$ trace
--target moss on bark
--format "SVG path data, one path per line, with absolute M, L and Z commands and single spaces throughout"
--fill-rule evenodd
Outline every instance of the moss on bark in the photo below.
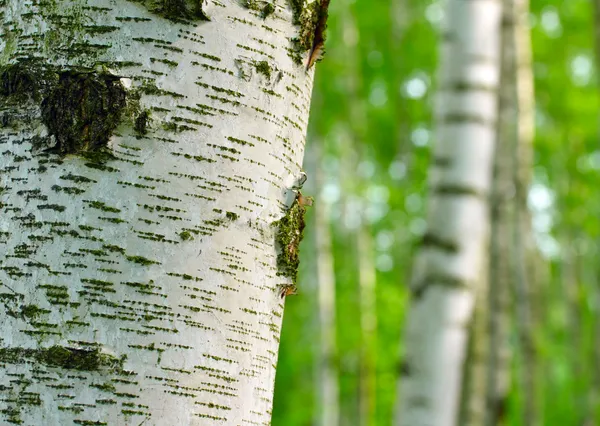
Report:
M 98 348 L 88 349 L 83 349 L 67 347 L 56 345 L 51 347 L 38 349 L 18 348 L 0 348 L 0 363 L 18 364 L 30 361 L 34 361 L 50 367 L 86 371 L 96 371 L 104 369 L 118 371 L 122 370 L 124 359 L 102 352 Z

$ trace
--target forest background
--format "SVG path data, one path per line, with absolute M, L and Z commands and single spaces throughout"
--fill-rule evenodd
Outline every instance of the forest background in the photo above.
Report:
M 323 355 L 321 332 L 323 301 L 318 289 L 326 274 L 319 274 L 318 260 L 332 258 L 335 275 L 335 336 L 331 361 L 339 391 L 340 425 L 392 425 L 399 373 L 404 346 L 403 332 L 409 298 L 408 286 L 415 249 L 424 231 L 427 200 L 427 173 L 434 136 L 432 126 L 442 2 L 415 0 L 335 0 L 331 2 L 326 57 L 317 67 L 305 162 L 309 177 L 304 193 L 315 196 L 317 203 L 310 213 L 302 246 L 299 295 L 287 298 L 275 390 L 273 426 L 319 425 L 323 406 L 321 394 Z M 524 368 L 520 321 L 513 321 L 509 336 L 512 379 L 504 415 L 506 425 L 523 425 L 525 404 L 522 374 L 531 374 L 535 384 L 534 407 L 539 424 L 566 425 L 600 424 L 596 398 L 600 384 L 598 313 L 600 309 L 599 287 L 600 218 L 600 150 L 598 122 L 598 82 L 595 47 L 594 3 L 586 0 L 552 1 L 531 0 L 530 18 L 535 96 L 535 133 L 532 178 L 528 196 L 533 236 L 539 253 L 532 276 L 530 296 L 534 372 Z M 314 238 L 320 213 L 331 236 L 331 248 Z

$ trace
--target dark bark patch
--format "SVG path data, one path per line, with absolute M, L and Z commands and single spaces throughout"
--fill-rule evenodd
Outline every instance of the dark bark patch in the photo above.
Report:
M 0 73 L 0 96 L 13 96 L 34 94 L 37 90 L 37 82 L 35 78 L 23 64 L 17 63 L 17 64 L 4 67 Z
M 34 360 L 42 364 L 52 367 L 75 370 L 88 371 L 97 371 L 105 369 L 116 371 L 122 370 L 124 358 L 118 358 L 112 355 L 102 352 L 99 348 L 83 349 L 67 347 L 57 345 L 47 348 L 33 349 L 13 347 L 14 348 L 0 348 L 0 361 L 12 364 L 18 364 Z
M 75 154 L 98 150 L 107 145 L 110 137 L 120 122 L 122 113 L 126 105 L 126 92 L 118 77 L 108 74 L 66 71 L 60 73 L 58 82 L 44 99 L 41 106 L 42 112 L 42 120 L 48 129 L 50 135 L 56 139 L 56 146 L 52 149 L 62 154 Z
M 400 374 L 402 377 L 406 377 L 411 375 L 411 368 L 409 362 L 406 360 L 404 360 L 400 362 L 398 370 Z
M 40 100 L 46 88 L 54 82 L 56 78 L 55 74 L 42 67 L 38 62 L 30 61 L 21 61 L 16 63 L 7 65 L 0 67 L 0 98 L 10 101 L 22 102 L 28 99 Z
M 210 19 L 203 10 L 203 6 L 204 0 L 131 0 L 141 4 L 151 12 L 158 15 L 175 22 L 182 23 L 186 23 L 189 21 L 210 21 Z
M 140 136 L 146 135 L 148 131 L 148 126 L 150 118 L 150 114 L 148 110 L 144 110 L 137 115 L 134 122 L 134 129 L 136 133 Z

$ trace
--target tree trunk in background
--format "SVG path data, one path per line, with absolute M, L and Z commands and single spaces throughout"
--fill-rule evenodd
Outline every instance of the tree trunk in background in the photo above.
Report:
M 300 173 L 313 73 L 293 61 L 297 53 L 289 42 L 297 33 L 298 13 L 279 0 L 272 8 L 242 7 L 238 2 L 130 1 L 116 0 L 38 2 L 2 1 L 0 96 L 0 194 L 0 276 L 2 306 L 0 344 L 0 423 L 36 425 L 98 424 L 158 425 L 269 424 L 283 304 L 280 285 L 290 285 L 296 278 L 297 228 L 303 209 L 291 204 L 290 188 Z
M 517 62 L 515 47 L 515 10 L 511 1 L 506 1 L 503 13 L 502 40 L 502 70 L 499 108 L 498 143 L 496 150 L 491 215 L 492 229 L 490 249 L 490 310 L 489 327 L 490 331 L 488 377 L 486 396 L 486 410 L 485 425 L 490 426 L 504 424 L 508 394 L 510 390 L 511 363 L 510 332 L 512 271 L 511 252 L 513 248 L 511 242 L 512 222 L 515 200 L 513 173 L 515 166 L 513 155 L 513 147 L 517 138 L 517 96 L 516 92 Z
M 516 93 L 517 99 L 517 136 L 513 151 L 514 170 L 513 174 L 516 202 L 514 210 L 514 241 L 513 260 L 517 326 L 519 336 L 522 365 L 520 372 L 520 384 L 524 397 L 523 423 L 527 425 L 536 426 L 540 424 L 536 379 L 538 369 L 536 359 L 534 337 L 534 320 L 532 309 L 535 292 L 532 281 L 534 260 L 537 253 L 532 233 L 531 219 L 527 203 L 528 193 L 531 182 L 533 159 L 533 143 L 535 126 L 534 115 L 534 95 L 531 44 L 529 26 L 529 0 L 508 0 L 514 10 L 514 42 L 517 64 Z
M 514 37 L 515 25 L 514 9 L 510 1 L 506 1 L 503 13 L 502 42 L 502 63 L 499 105 L 498 139 L 495 157 L 493 189 L 491 199 L 491 230 L 489 284 L 489 307 L 490 311 L 489 324 L 490 339 L 489 344 L 489 361 L 487 369 L 486 410 L 485 426 L 494 426 L 504 424 L 506 413 L 507 398 L 510 390 L 511 364 L 510 332 L 512 271 L 511 252 L 512 219 L 515 201 L 513 145 L 517 137 L 517 101 L 516 92 L 517 62 Z
M 484 424 L 486 412 L 486 403 L 487 375 L 489 359 L 490 342 L 489 317 L 490 317 L 488 271 L 483 269 L 479 285 L 475 292 L 476 301 L 469 331 L 467 357 L 464 368 L 461 397 L 460 426 L 479 426 Z
M 358 414 L 357 425 L 368 426 L 375 423 L 376 393 L 376 335 L 377 331 L 376 296 L 376 273 L 373 259 L 371 231 L 365 221 L 363 205 L 356 202 L 352 204 L 347 203 L 347 208 L 360 210 L 347 212 L 357 216 L 360 222 L 356 229 L 351 229 L 356 242 L 358 262 L 358 274 L 360 317 L 360 338 L 358 398 Z M 356 43 L 359 37 L 359 31 L 352 10 L 350 1 L 345 0 L 345 12 L 343 16 L 343 29 L 346 52 L 346 61 L 348 65 L 347 86 L 350 121 L 348 131 L 349 144 L 345 144 L 342 155 L 343 192 L 352 195 L 359 194 L 366 184 L 356 172 L 360 161 L 366 153 L 365 147 L 368 136 L 366 110 L 361 94 L 360 59 L 357 55 Z
M 434 149 L 430 177 L 430 199 L 428 217 L 428 228 L 415 261 L 412 284 L 413 300 L 408 316 L 407 349 L 399 391 L 399 426 L 452 426 L 457 424 L 462 375 L 468 336 L 476 295 L 480 288 L 487 258 L 488 228 L 488 196 L 491 184 L 497 110 L 497 96 L 499 77 L 501 2 L 490 0 L 471 2 L 451 0 L 447 2 L 439 76 L 438 123 L 437 143 Z
M 320 417 L 319 424 L 323 426 L 337 426 L 339 422 L 339 393 L 337 363 L 336 336 L 336 301 L 334 260 L 329 219 L 329 204 L 323 197 L 318 196 L 315 206 L 315 230 L 317 270 L 320 336 L 319 375 Z M 325 180 L 322 171 L 321 149 L 315 149 L 316 153 L 315 158 L 316 166 L 316 188 L 322 188 Z
M 373 259 L 373 248 L 371 232 L 364 218 L 357 232 L 358 263 L 359 273 L 359 285 L 361 337 L 360 394 L 360 425 L 367 426 L 373 425 L 375 421 L 376 387 L 376 346 L 377 326 L 376 303 L 376 271 Z

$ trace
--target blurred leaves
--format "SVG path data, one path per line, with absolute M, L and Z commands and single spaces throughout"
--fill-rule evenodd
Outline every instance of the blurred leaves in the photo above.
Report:
M 307 145 L 309 154 L 312 144 L 320 144 L 323 158 L 313 159 L 313 167 L 320 167 L 327 179 L 320 189 L 310 179 L 305 186 L 307 195 L 322 191 L 330 202 L 337 284 L 337 304 L 341 425 L 357 425 L 360 328 L 355 233 L 359 226 L 368 225 L 374 240 L 374 260 L 377 267 L 377 384 L 376 425 L 390 425 L 393 416 L 399 355 L 403 351 L 401 336 L 408 296 L 407 285 L 415 242 L 424 231 L 427 191 L 427 169 L 431 144 L 435 143 L 432 112 L 436 83 L 438 28 L 442 11 L 439 2 L 415 0 L 335 0 L 331 2 L 326 57 L 317 66 Z M 541 316 L 536 336 L 544 375 L 543 424 L 581 425 L 583 417 L 573 413 L 586 411 L 595 366 L 594 347 L 599 344 L 592 325 L 600 313 L 598 256 L 600 240 L 600 163 L 598 75 L 595 66 L 593 8 L 588 0 L 532 0 L 530 21 L 532 30 L 536 100 L 536 127 L 534 181 L 529 199 L 539 249 L 548 256 L 547 270 L 540 270 L 538 310 Z M 309 211 L 305 239 L 302 245 L 299 296 L 287 298 L 277 374 L 273 426 L 314 425 L 318 408 L 317 344 L 319 331 L 312 218 Z M 520 390 L 514 388 L 510 400 L 508 425 L 519 425 Z M 567 294 L 575 284 L 579 290 L 573 306 L 567 306 Z M 573 315 L 577 317 L 579 343 L 574 347 Z M 567 279 L 564 263 L 568 256 L 574 271 Z

